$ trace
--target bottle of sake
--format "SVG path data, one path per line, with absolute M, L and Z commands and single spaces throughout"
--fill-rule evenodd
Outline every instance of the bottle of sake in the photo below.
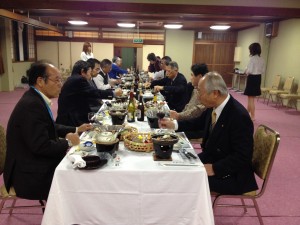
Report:
M 135 107 L 134 94 L 131 90 L 130 95 L 130 97 L 127 110 L 128 111 L 127 114 L 127 122 L 135 122 L 135 110 L 136 112 Z

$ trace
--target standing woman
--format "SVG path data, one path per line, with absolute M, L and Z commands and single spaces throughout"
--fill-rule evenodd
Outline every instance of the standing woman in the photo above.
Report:
M 248 104 L 247 109 L 253 121 L 255 120 L 255 97 L 261 95 L 261 91 L 260 87 L 261 83 L 261 76 L 264 72 L 265 68 L 265 64 L 264 59 L 260 57 L 261 53 L 261 47 L 259 43 L 253 43 L 249 46 L 250 56 L 250 60 L 246 69 L 245 73 L 248 77 L 247 78 L 247 82 L 244 94 L 248 96 Z
M 91 44 L 89 42 L 85 42 L 83 46 L 83 49 L 81 55 L 81 60 L 86 61 L 90 58 L 94 58 L 94 56 L 91 49 Z

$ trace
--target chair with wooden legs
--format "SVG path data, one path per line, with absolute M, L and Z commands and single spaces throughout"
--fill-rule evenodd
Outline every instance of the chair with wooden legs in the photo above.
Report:
M 294 77 L 291 77 L 291 76 L 287 78 L 284 84 L 283 90 L 270 90 L 269 92 L 269 96 L 267 104 L 268 105 L 270 98 L 273 103 L 275 99 L 276 101 L 276 107 L 278 103 L 278 95 L 281 94 L 290 94 L 292 90 L 294 79 Z
M 28 208 L 36 207 L 41 208 L 44 210 L 45 206 L 45 201 L 39 199 L 40 205 L 17 206 L 15 206 L 16 202 L 16 201 L 21 198 L 17 198 L 15 191 L 13 187 L 12 186 L 8 192 L 3 184 L 0 188 L 0 215 L 2 212 L 2 210 L 9 210 L 9 214 L 11 215 L 13 210 L 15 209 Z M 4 128 L 0 125 L 0 175 L 2 175 L 4 168 L 5 159 L 6 153 L 6 137 Z M 11 201 L 11 205 L 10 206 L 6 206 L 5 202 L 10 201 Z
M 280 83 L 281 79 L 281 75 L 276 75 L 273 80 L 271 87 L 262 87 L 261 90 L 261 96 L 264 100 L 264 103 L 270 90 L 278 90 L 279 88 Z M 257 102 L 259 100 L 260 96 L 257 98 Z
M 259 190 L 242 194 L 243 195 L 224 195 L 216 193 L 211 193 L 215 198 L 213 202 L 213 206 L 214 212 L 217 207 L 239 207 L 244 209 L 244 213 L 246 213 L 248 208 L 255 208 L 260 224 L 262 225 L 264 224 L 262 218 L 256 199 L 262 197 L 266 190 L 271 171 L 280 140 L 280 136 L 279 133 L 264 125 L 260 125 L 257 129 L 254 135 L 254 150 L 253 154 L 252 163 L 254 170 L 255 174 L 262 180 L 262 184 Z M 240 199 L 242 204 L 228 204 L 230 203 L 222 204 L 219 202 L 223 199 L 236 199 Z M 245 199 L 252 200 L 253 204 L 246 204 Z
M 286 106 L 286 107 L 290 106 L 295 107 L 296 110 L 297 108 L 297 100 L 299 100 L 300 98 L 300 85 L 298 85 L 297 93 L 295 94 L 279 94 L 278 96 L 278 100 L 280 104 L 281 102 L 281 106 Z

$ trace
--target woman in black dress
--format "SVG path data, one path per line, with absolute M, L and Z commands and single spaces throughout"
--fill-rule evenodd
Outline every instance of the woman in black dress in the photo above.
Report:
M 248 104 L 247 109 L 253 121 L 255 120 L 255 97 L 261 95 L 261 91 L 260 87 L 261 83 L 261 76 L 264 72 L 265 68 L 265 64 L 264 59 L 260 57 L 261 53 L 261 47 L 259 43 L 253 43 L 249 46 L 250 56 L 250 60 L 246 69 L 245 73 L 247 76 L 247 82 L 244 94 L 248 96 Z

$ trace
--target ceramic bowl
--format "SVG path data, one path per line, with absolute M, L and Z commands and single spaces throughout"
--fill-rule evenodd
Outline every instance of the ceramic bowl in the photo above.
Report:
M 116 150 L 118 150 L 119 144 L 119 140 L 118 137 L 115 141 L 111 142 L 102 142 L 96 141 L 96 147 L 98 152 L 107 152 L 111 154 L 111 155 L 115 153 Z
M 178 138 L 176 135 L 170 134 L 164 135 L 166 134 L 156 134 L 152 135 L 152 140 L 155 153 L 158 158 L 164 159 L 168 159 L 171 157 L 173 149 L 173 145 L 178 142 Z

